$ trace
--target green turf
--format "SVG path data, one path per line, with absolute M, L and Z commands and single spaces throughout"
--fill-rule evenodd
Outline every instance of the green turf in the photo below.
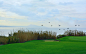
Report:
M 75 42 L 86 42 L 86 36 L 69 36 L 62 38 L 61 38 L 57 40 L 64 41 L 69 42 L 67 41 L 72 42 L 70 41 Z
M 34 40 L 23 43 L 8 44 L 6 45 L 0 46 L 0 54 L 86 54 L 86 36 L 81 37 L 77 37 L 69 36 L 68 37 L 64 37 L 59 39 L 61 41 L 59 42 L 46 42 L 42 40 Z

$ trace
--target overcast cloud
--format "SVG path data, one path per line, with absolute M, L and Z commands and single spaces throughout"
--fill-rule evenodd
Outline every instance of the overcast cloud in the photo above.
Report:
M 59 24 L 63 25 L 61 27 L 73 27 L 76 25 L 74 24 L 81 25 L 81 26 L 79 27 L 84 28 L 86 27 L 85 23 L 86 25 L 86 0 L 0 0 L 0 25 L 8 25 L 12 26 L 10 25 L 17 26 L 27 26 L 31 24 L 35 25 L 39 25 L 40 26 L 42 24 L 46 26 L 46 27 L 50 27 L 50 24 L 49 26 L 48 22 L 52 22 L 50 23 L 54 26 L 52 27 L 60 27 L 58 26 Z

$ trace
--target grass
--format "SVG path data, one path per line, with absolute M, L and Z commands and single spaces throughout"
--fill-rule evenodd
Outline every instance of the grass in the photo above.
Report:
M 86 36 L 68 36 L 63 38 L 57 39 L 59 40 L 65 42 L 63 41 L 70 42 L 86 42 Z
M 21 43 L 9 44 L 0 46 L 0 54 L 86 54 L 86 36 L 79 37 L 71 36 L 66 36 L 68 37 L 64 37 L 59 39 L 61 41 L 59 42 L 54 42 L 56 41 L 52 42 L 46 42 L 43 40 L 34 40 L 23 43 Z

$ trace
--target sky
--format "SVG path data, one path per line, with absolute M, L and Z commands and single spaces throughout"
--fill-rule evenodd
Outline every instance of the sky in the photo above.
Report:
M 57 25 L 61 25 L 60 27 L 64 28 L 68 27 L 72 27 L 72 28 L 76 26 L 74 25 L 79 25 L 81 26 L 77 26 L 75 27 L 86 28 L 86 24 L 85 26 L 86 22 L 86 0 L 0 0 L 0 25 L 16 26 L 21 26 L 36 25 L 40 26 L 42 25 L 46 27 L 51 27 L 51 24 L 53 28 L 58 28 L 59 26 Z M 48 23 L 49 22 L 51 23 Z

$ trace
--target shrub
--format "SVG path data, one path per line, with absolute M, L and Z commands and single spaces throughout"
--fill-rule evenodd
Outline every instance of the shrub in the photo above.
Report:
M 66 37 L 66 35 L 62 35 L 62 37 Z
M 9 37 L 8 38 L 7 44 L 8 42 L 8 44 L 13 43 L 18 43 L 19 41 L 19 39 L 15 37 L 11 36 Z
M 64 32 L 64 35 L 69 36 L 85 36 L 85 32 L 76 30 L 68 30 Z
M 14 36 L 4 37 L 0 39 L 0 44 L 8 44 L 13 43 L 24 42 L 32 40 L 37 40 L 50 39 L 56 39 L 56 33 L 51 31 L 52 32 L 48 31 L 50 32 L 46 31 L 40 31 L 42 32 L 33 31 L 29 31 L 27 32 L 19 30 L 18 32 L 14 32 L 13 35 Z
M 57 39 L 62 38 L 62 35 L 58 35 L 57 38 Z
M 58 34 L 57 39 L 64 37 L 66 37 L 66 35 L 59 35 Z
M 8 39 L 6 38 L 8 37 L 0 36 L 0 44 L 7 44 Z
M 36 40 L 49 39 L 56 39 L 56 34 L 57 33 L 53 32 L 48 31 L 50 32 L 46 31 L 39 31 L 41 32 L 33 31 L 29 31 L 27 32 L 19 30 L 18 33 L 15 33 L 12 35 L 18 38 L 19 38 L 19 42 L 23 42 L 31 40 Z

